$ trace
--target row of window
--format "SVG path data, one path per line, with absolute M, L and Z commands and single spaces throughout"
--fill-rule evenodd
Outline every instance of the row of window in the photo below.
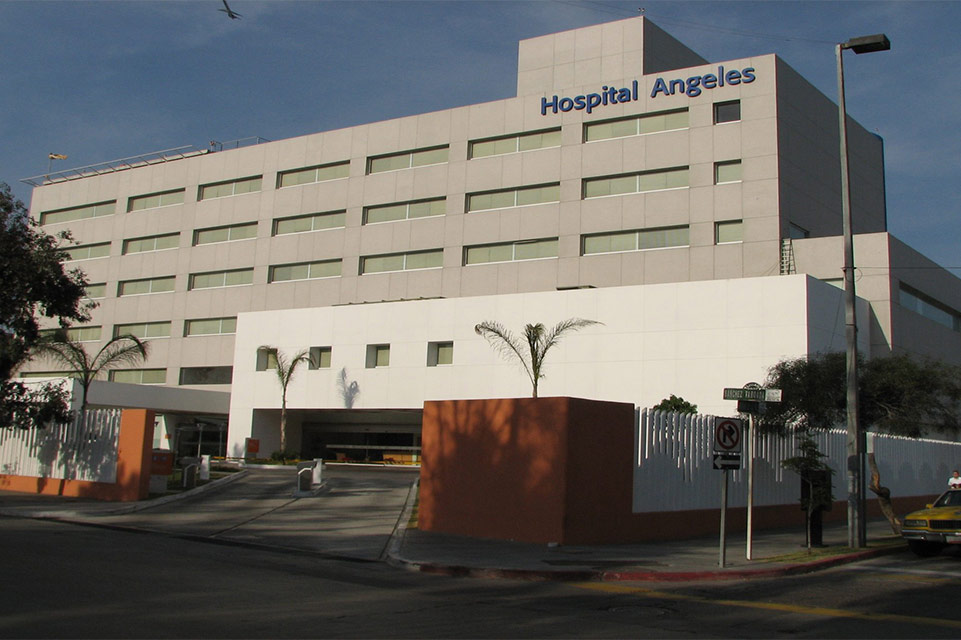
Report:
M 687 108 L 669 111 L 637 115 L 583 124 L 583 141 L 587 142 L 688 128 L 689 121 Z M 468 142 L 468 155 L 469 159 L 561 146 L 561 128 L 501 136 Z M 368 157 L 365 173 L 370 174 L 444 163 L 449 160 L 449 145 Z M 349 177 L 349 160 L 332 163 L 278 172 L 276 186 L 282 188 Z M 252 176 L 201 185 L 198 189 L 198 201 L 260 191 L 263 186 L 263 176 Z M 107 215 L 115 212 L 116 200 L 44 212 L 41 215 L 41 224 L 51 224 Z M 184 202 L 185 188 L 130 197 L 125 208 L 129 212 L 180 204 Z M 740 101 L 731 101 L 714 104 L 714 124 L 740 121 Z
M 689 225 L 679 225 L 668 227 L 583 235 L 581 239 L 581 255 L 668 248 L 689 246 Z M 530 260 L 558 257 L 558 237 L 495 243 L 463 247 L 462 266 L 490 263 Z M 426 250 L 367 256 L 360 257 L 358 275 L 438 268 L 443 266 L 443 249 Z M 309 262 L 269 265 L 267 283 L 337 277 L 343 275 L 341 258 Z M 187 289 L 192 290 L 253 284 L 254 268 L 237 269 L 189 274 Z M 118 285 L 117 296 L 124 296 L 170 292 L 175 290 L 176 276 L 163 276 L 151 278 L 121 281 Z M 741 220 L 716 221 L 714 241 L 718 244 L 734 243 L 743 241 L 743 224 Z M 106 297 L 106 283 L 94 283 L 87 286 L 86 294 L 89 299 Z
M 218 318 L 188 319 L 184 321 L 182 336 L 187 337 L 205 335 L 232 334 L 236 333 L 237 317 L 232 317 Z M 130 335 L 143 339 L 167 338 L 171 336 L 172 328 L 172 321 L 156 321 L 146 322 L 115 324 L 111 336 Z M 96 342 L 104 338 L 103 327 L 98 325 L 85 325 L 66 329 L 66 337 L 70 340 L 76 342 Z M 47 329 L 40 333 L 47 335 L 55 333 L 59 329 Z
M 453 341 L 433 341 L 427 343 L 426 363 L 429 367 L 453 364 Z M 365 368 L 380 368 L 390 366 L 390 344 L 370 344 L 366 346 Z M 308 368 L 313 370 L 330 368 L 332 359 L 332 346 L 312 346 L 308 351 Z M 265 371 L 277 368 L 277 349 L 262 347 L 256 351 L 256 361 L 255 370 L 260 371 Z
M 180 368 L 179 385 L 232 384 L 232 366 L 209 366 L 207 367 L 184 367 Z M 163 368 L 112 369 L 107 376 L 109 380 L 115 382 L 143 384 L 165 384 L 167 370 Z M 453 341 L 448 341 L 428 342 L 426 364 L 429 368 L 453 364 Z M 366 347 L 365 368 L 382 368 L 390 365 L 390 344 L 372 344 Z M 312 370 L 327 369 L 331 368 L 332 346 L 316 346 L 309 349 L 308 368 Z M 259 348 L 256 355 L 256 371 L 265 371 L 277 368 L 277 351 L 272 349 Z M 51 371 L 21 372 L 20 377 L 24 379 L 30 379 L 62 376 L 65 372 Z
M 689 182 L 688 167 L 679 167 L 597 178 L 583 179 L 583 197 L 590 198 L 687 187 Z M 468 194 L 466 208 L 468 212 L 489 210 L 555 202 L 560 202 L 560 184 L 554 183 Z M 446 197 L 365 207 L 363 225 L 442 215 L 446 214 Z M 346 223 L 346 212 L 342 210 L 274 219 L 272 233 L 278 235 L 344 227 Z M 257 236 L 257 221 L 195 230 L 193 234 L 193 246 L 252 238 Z M 180 236 L 178 232 L 122 240 L 122 255 L 178 248 Z M 70 260 L 89 259 L 110 256 L 110 242 L 73 246 L 67 250 Z M 715 163 L 715 185 L 741 181 L 741 161 L 736 160 Z
M 689 168 L 685 166 L 582 179 L 582 198 L 588 198 L 689 187 Z M 509 188 L 466 194 L 466 212 L 480 211 L 556 202 L 560 202 L 560 183 Z M 363 224 L 369 224 L 442 215 L 446 215 L 446 196 L 440 196 L 428 199 L 364 207 Z M 340 210 L 273 219 L 272 235 L 277 235 L 345 226 L 346 211 Z M 257 222 L 239 224 L 194 230 L 193 246 L 257 236 Z M 179 233 L 171 233 L 125 240 L 123 248 L 124 254 L 179 246 Z M 714 163 L 714 184 L 720 184 L 742 181 L 741 160 L 728 160 Z M 71 248 L 72 260 L 105 255 L 102 243 Z M 42 213 L 43 224 L 68 220 L 59 214 L 73 211 L 98 209 L 101 215 L 107 215 L 105 205 Z

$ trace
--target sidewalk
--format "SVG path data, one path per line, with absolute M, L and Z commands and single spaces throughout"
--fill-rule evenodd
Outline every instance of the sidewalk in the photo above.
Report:
M 905 543 L 893 535 L 886 520 L 869 520 L 867 528 L 868 548 L 855 551 L 848 550 L 846 523 L 827 523 L 822 536 L 826 547 L 807 554 L 802 526 L 789 530 L 755 531 L 751 559 L 747 561 L 745 533 L 728 533 L 724 565 L 721 569 L 719 537 L 622 545 L 554 546 L 481 539 L 423 531 L 406 527 L 416 496 L 410 473 L 336 468 L 327 474 L 324 490 L 303 498 L 292 496 L 293 472 L 253 470 L 216 481 L 195 490 L 153 500 L 122 504 L 79 499 L 0 492 L 0 516 L 52 519 L 80 524 L 150 532 L 202 541 L 357 561 L 382 561 L 410 570 L 444 575 L 537 580 L 674 581 L 743 579 L 780 576 L 814 571 L 879 555 L 904 551 Z

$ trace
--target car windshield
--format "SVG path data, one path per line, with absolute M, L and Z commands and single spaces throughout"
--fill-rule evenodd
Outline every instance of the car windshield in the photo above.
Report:
M 952 490 L 943 494 L 934 504 L 935 507 L 954 507 L 961 506 L 961 490 Z

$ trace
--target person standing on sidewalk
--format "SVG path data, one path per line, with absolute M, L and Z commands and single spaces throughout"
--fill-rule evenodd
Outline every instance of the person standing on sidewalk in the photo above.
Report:
M 952 477 L 949 478 L 948 483 L 948 489 L 961 489 L 961 477 L 958 470 L 954 470 Z

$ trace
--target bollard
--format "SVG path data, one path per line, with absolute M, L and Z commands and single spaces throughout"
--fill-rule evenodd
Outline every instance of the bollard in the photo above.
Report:
M 211 455 L 202 455 L 200 464 L 199 469 L 199 479 L 206 481 L 210 479 L 210 473 Z
M 194 463 L 190 463 L 183 467 L 183 489 L 192 489 L 196 487 L 197 481 L 198 464 Z
M 312 469 L 308 467 L 300 470 L 297 477 L 297 489 L 298 493 L 308 493 L 311 491 L 312 475 Z
M 314 459 L 313 473 L 312 478 L 312 485 L 318 485 L 322 484 L 323 464 L 323 459 Z

